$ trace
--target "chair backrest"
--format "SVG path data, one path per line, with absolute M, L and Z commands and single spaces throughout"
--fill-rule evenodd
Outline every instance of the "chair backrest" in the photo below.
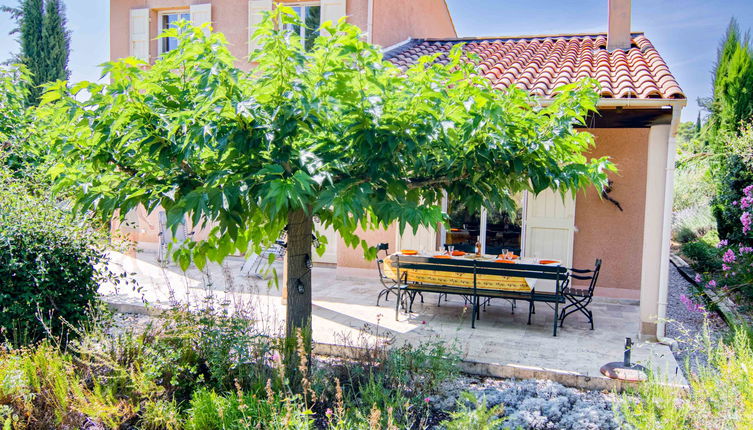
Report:
M 384 251 L 385 256 L 384 258 L 388 257 L 388 253 L 389 243 L 380 243 L 376 245 L 377 253 L 377 267 L 379 272 L 380 280 L 383 280 L 387 278 L 383 271 L 382 264 L 383 266 L 384 259 L 379 257 L 379 251 Z
M 589 295 L 593 295 L 595 289 L 602 264 L 602 259 L 596 259 L 594 269 L 580 269 L 570 268 L 570 278 L 582 281 L 589 281 L 588 292 Z
M 561 286 L 567 277 L 567 268 L 557 265 L 518 264 L 501 263 L 482 261 L 439 258 L 412 256 L 406 256 L 392 255 L 391 260 L 392 266 L 397 270 L 404 269 L 427 270 L 443 272 L 466 273 L 472 273 L 478 275 L 484 275 L 553 280 L 557 282 L 557 290 L 561 291 Z
M 165 244 L 169 244 L 174 240 L 179 244 L 184 242 L 187 238 L 186 227 L 185 222 L 181 222 L 176 226 L 175 233 L 171 229 L 167 227 L 167 216 L 165 211 L 160 211 L 158 215 L 159 225 L 159 232 L 162 237 Z

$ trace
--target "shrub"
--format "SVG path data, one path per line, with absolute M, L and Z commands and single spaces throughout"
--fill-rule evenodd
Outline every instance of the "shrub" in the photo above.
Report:
M 689 376 L 690 391 L 685 393 L 652 377 L 647 383 L 639 385 L 636 392 L 624 397 L 621 407 L 623 418 L 628 427 L 638 430 L 669 429 L 734 429 L 753 428 L 753 375 L 750 371 L 753 366 L 753 355 L 748 337 L 744 331 L 738 329 L 732 342 L 728 344 L 721 343 L 709 351 L 709 365 L 700 367 L 699 371 Z
M 690 228 L 686 226 L 682 226 L 674 235 L 676 241 L 682 243 L 688 243 L 693 241 L 698 238 L 697 234 Z
M 709 204 L 715 193 L 714 186 L 708 173 L 709 169 L 709 163 L 708 159 L 699 158 L 678 167 L 675 172 L 673 212 L 680 212 L 689 209 L 706 208 L 707 212 Z
M 65 321 L 74 326 L 82 323 L 95 300 L 99 283 L 106 281 L 116 281 L 115 275 L 109 272 L 105 265 L 107 259 L 97 240 L 101 236 L 82 219 L 74 217 L 51 197 L 32 193 L 31 185 L 0 173 L 0 263 L 0 329 L 5 337 L 17 343 L 37 340 L 49 334 L 64 339 L 67 333 Z
M 722 266 L 718 249 L 702 240 L 697 240 L 692 242 L 686 243 L 681 246 L 681 251 L 683 255 L 691 260 L 691 265 L 693 269 L 699 272 L 714 272 L 720 270 Z
M 732 203 L 739 202 L 744 197 L 743 190 L 745 186 L 753 182 L 753 173 L 737 155 L 729 155 L 723 157 L 715 174 L 717 181 L 717 194 L 713 201 L 712 211 L 717 221 L 717 227 L 720 237 L 727 240 L 731 243 L 753 246 L 753 239 L 740 230 L 740 218 L 744 211 L 740 206 Z
M 753 185 L 748 185 L 742 189 L 741 193 L 743 197 L 738 201 L 733 202 L 733 207 L 737 208 L 741 214 L 736 224 L 735 237 L 741 238 L 740 242 L 733 242 L 729 240 L 723 240 L 718 243 L 717 255 L 721 255 L 721 273 L 703 276 L 703 281 L 706 287 L 718 289 L 726 294 L 740 293 L 750 301 L 753 297 L 753 246 L 747 245 L 753 242 Z
M 504 418 L 498 418 L 504 413 L 504 407 L 499 405 L 489 408 L 484 397 L 480 402 L 473 393 L 463 392 L 458 401 L 458 410 L 450 414 L 450 419 L 442 423 L 447 430 L 464 430 L 468 429 L 487 430 L 494 430 L 499 428 L 504 422 Z

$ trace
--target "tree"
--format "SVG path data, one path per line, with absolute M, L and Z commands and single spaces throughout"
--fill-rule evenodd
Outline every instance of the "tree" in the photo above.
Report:
M 299 19 L 289 7 L 278 7 L 255 34 L 264 44 L 251 58 L 259 65 L 249 74 L 237 68 L 221 34 L 206 34 L 199 28 L 168 29 L 163 35 L 178 38 L 180 45 L 150 66 L 132 57 L 104 65 L 112 80 L 108 85 L 82 82 L 70 87 L 55 85 L 43 98 L 71 116 L 68 121 L 81 127 L 58 143 L 60 164 L 51 171 L 60 186 L 78 189 L 77 209 L 98 211 L 106 221 L 118 210 L 123 214 L 140 204 L 150 211 L 160 206 L 166 210 L 168 227 L 173 229 L 188 216 L 195 224 L 217 223 L 206 241 L 188 243 L 174 254 L 184 269 L 192 262 L 202 269 L 208 260 L 218 262 L 231 253 L 257 251 L 277 238 L 282 228 L 288 228 L 284 283 L 288 293 L 287 334 L 311 323 L 311 250 L 314 219 L 334 228 L 352 248 L 360 245 L 369 258 L 376 250 L 356 235 L 356 228 L 384 227 L 398 221 L 400 228 L 436 225 L 446 219 L 438 204 L 444 190 L 471 210 L 487 207 L 514 210 L 513 194 L 527 189 L 535 194 L 549 188 L 564 194 L 592 185 L 601 189 L 614 166 L 606 158 L 588 160 L 582 153 L 593 145 L 593 135 L 573 129 L 594 108 L 598 96 L 591 81 L 565 86 L 549 106 L 541 106 L 526 93 L 517 89 L 500 92 L 474 73 L 473 58 L 467 58 L 459 45 L 443 57 L 426 58 L 404 72 L 384 61 L 380 49 L 363 41 L 359 29 L 344 22 L 322 24 L 322 34 L 307 51 L 296 36 L 273 23 L 300 25 Z M 90 95 L 85 101 L 75 99 L 81 90 Z
M 66 80 L 70 76 L 67 68 L 70 49 L 70 35 L 66 27 L 66 21 L 64 7 L 61 0 L 31 0 L 22 0 L 17 8 L 3 6 L 0 10 L 9 13 L 19 26 L 12 30 L 10 34 L 19 34 L 20 54 L 14 59 L 26 67 L 31 75 L 27 104 L 32 105 L 37 105 L 43 90 L 42 85 L 61 79 Z
M 70 34 L 66 27 L 67 22 L 63 3 L 59 0 L 47 0 L 45 6 L 45 11 L 42 30 L 42 37 L 44 49 L 44 71 L 40 79 L 41 82 L 53 82 L 59 80 L 67 80 L 70 74 L 68 67 L 70 48 Z
M 750 121 L 753 114 L 753 51 L 748 34 L 742 35 L 736 21 L 732 19 L 718 51 L 718 57 L 714 68 L 713 91 L 712 101 L 710 105 L 711 113 L 704 129 L 705 138 L 715 153 L 711 168 L 716 186 L 716 195 L 713 201 L 713 212 L 716 219 L 720 237 L 736 242 L 749 241 L 749 238 L 740 235 L 738 226 L 741 209 L 733 204 L 743 198 L 742 189 L 753 181 L 753 174 L 745 164 L 742 154 L 734 150 L 732 143 L 736 141 L 745 122 Z

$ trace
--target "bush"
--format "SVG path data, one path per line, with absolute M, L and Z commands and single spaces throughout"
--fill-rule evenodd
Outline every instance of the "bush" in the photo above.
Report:
M 681 251 L 684 256 L 691 260 L 691 266 L 698 272 L 714 272 L 719 271 L 722 267 L 719 250 L 715 247 L 702 240 L 698 240 L 692 242 L 686 243 L 681 246 Z
M 69 212 L 58 207 L 58 203 L 51 198 L 32 194 L 29 185 L 3 175 L 0 178 L 0 274 L 0 329 L 4 337 L 17 344 L 39 340 L 49 334 L 64 339 L 67 331 L 65 321 L 74 327 L 86 320 L 86 316 L 95 300 L 99 282 L 113 279 L 104 266 L 106 259 L 104 253 L 97 246 L 97 234 L 82 219 L 71 216 Z
M 744 163 L 740 157 L 733 155 L 723 157 L 719 164 L 718 170 L 715 175 L 717 179 L 717 194 L 713 201 L 712 211 L 717 221 L 717 227 L 720 237 L 727 240 L 731 243 L 742 244 L 753 247 L 753 239 L 740 230 L 740 218 L 744 211 L 734 202 L 739 202 L 744 197 L 743 190 L 745 186 L 753 182 L 753 172 Z
M 683 244 L 691 242 L 698 238 L 697 234 L 693 230 L 686 226 L 682 226 L 674 235 L 676 241 Z
M 487 430 L 494 430 L 500 428 L 504 422 L 504 418 L 498 418 L 504 414 L 504 406 L 498 405 L 488 408 L 485 397 L 480 402 L 473 393 L 463 392 L 458 401 L 458 410 L 450 414 L 450 419 L 442 423 L 447 430 L 464 430 L 468 429 Z
M 742 330 L 736 330 L 733 340 L 730 344 L 720 344 L 708 352 L 710 365 L 701 367 L 699 371 L 689 376 L 690 391 L 685 393 L 652 377 L 647 383 L 639 385 L 634 395 L 626 395 L 621 406 L 624 421 L 628 428 L 639 430 L 670 429 L 736 429 L 753 428 L 753 375 L 750 371 L 753 366 L 753 355 L 747 334 Z

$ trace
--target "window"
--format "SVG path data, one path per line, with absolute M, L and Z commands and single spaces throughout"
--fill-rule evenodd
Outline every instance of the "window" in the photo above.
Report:
M 189 10 L 182 10 L 180 11 L 173 11 L 161 12 L 158 17 L 159 21 L 159 32 L 160 34 L 165 30 L 172 28 L 177 28 L 177 23 L 182 20 L 189 21 L 191 18 Z M 177 48 L 178 44 L 177 39 L 172 37 L 159 39 L 159 53 L 162 54 Z
M 475 252 L 476 244 L 481 243 L 482 251 L 488 254 L 500 254 L 504 249 L 521 256 L 522 240 L 522 210 L 523 202 L 522 193 L 514 196 L 518 209 L 514 214 L 490 211 L 485 209 L 480 212 L 469 211 L 462 203 L 451 201 L 447 203 L 447 212 L 450 218 L 450 229 L 445 231 L 444 238 L 444 244 L 453 245 L 455 249 L 467 252 Z
M 310 49 L 313 45 L 314 41 L 319 35 L 319 28 L 321 24 L 321 8 L 318 2 L 308 2 L 306 3 L 285 4 L 291 7 L 300 18 L 304 24 L 303 26 L 293 25 L 285 25 L 283 29 L 292 31 L 298 34 L 301 38 L 305 50 Z

